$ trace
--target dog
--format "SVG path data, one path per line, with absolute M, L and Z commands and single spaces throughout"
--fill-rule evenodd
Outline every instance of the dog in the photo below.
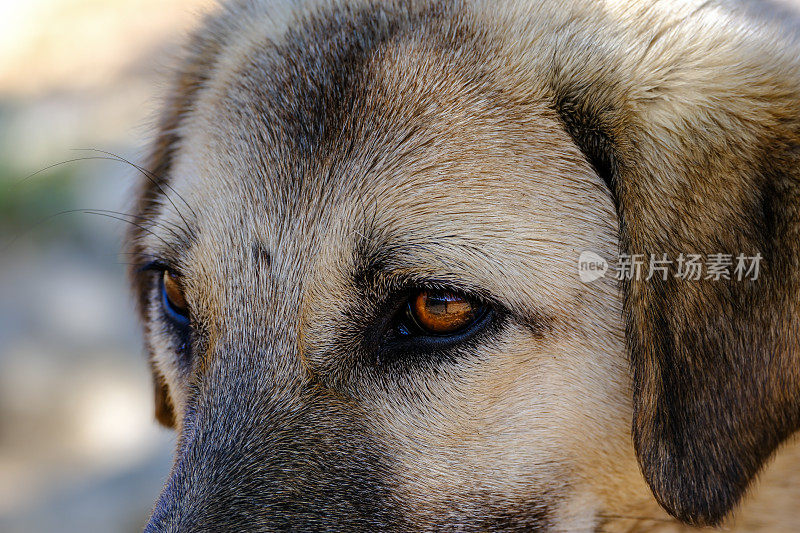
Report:
M 127 244 L 135 263 L 131 273 L 154 377 L 156 418 L 178 433 L 174 465 L 144 531 L 673 531 L 718 524 L 745 530 L 790 531 L 800 520 L 800 454 L 792 436 L 800 424 L 800 45 L 777 26 L 756 20 L 729 4 L 697 1 L 238 0 L 209 15 L 192 37 L 171 88 L 138 194 Z M 684 266 L 700 257 L 703 275 L 687 279 Z M 647 276 L 628 268 L 642 258 Z

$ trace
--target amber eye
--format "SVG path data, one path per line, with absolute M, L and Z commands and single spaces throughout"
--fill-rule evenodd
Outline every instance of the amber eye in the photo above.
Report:
M 484 307 L 465 297 L 453 293 L 442 291 L 423 290 L 413 295 L 409 303 L 409 312 L 416 323 L 423 331 L 437 335 L 447 335 L 455 333 L 467 327 L 483 314 Z
M 179 281 L 174 275 L 167 270 L 164 270 L 161 282 L 161 288 L 163 304 L 166 311 L 170 318 L 182 325 L 188 324 L 189 320 L 188 311 L 188 305 Z

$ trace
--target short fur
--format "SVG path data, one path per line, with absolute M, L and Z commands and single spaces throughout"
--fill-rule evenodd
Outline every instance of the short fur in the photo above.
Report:
M 769 472 L 740 514 L 730 517 L 758 472 L 800 422 L 800 46 L 775 25 L 758 22 L 728 4 L 692 1 L 429 1 L 240 1 L 227 3 L 196 31 L 170 94 L 137 204 L 129 244 L 139 266 L 155 262 L 180 276 L 191 311 L 192 337 L 183 345 L 163 317 L 152 269 L 131 269 L 153 367 L 157 419 L 180 433 L 174 468 L 145 531 L 383 530 L 572 531 L 680 528 L 655 503 L 686 525 L 719 524 L 774 531 L 800 519 L 794 506 L 775 512 L 771 487 L 783 484 L 782 496 L 800 496 L 800 472 L 784 468 L 791 481 Z M 387 351 L 381 339 L 400 293 L 418 285 L 446 287 L 480 297 L 497 310 L 490 326 L 453 349 Z M 583 285 L 575 265 L 581 249 L 609 258 L 622 254 L 762 254 L 761 276 L 756 281 L 603 280 Z

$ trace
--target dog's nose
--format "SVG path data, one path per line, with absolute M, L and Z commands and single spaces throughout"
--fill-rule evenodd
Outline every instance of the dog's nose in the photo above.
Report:
M 226 391 L 200 401 L 186 418 L 180 446 L 171 475 L 155 507 L 144 533 L 235 531 L 365 531 L 404 530 L 391 503 L 394 499 L 386 483 L 390 478 L 388 456 L 371 437 L 362 417 L 335 398 L 318 391 L 261 393 L 254 397 L 239 387 L 229 387 Z

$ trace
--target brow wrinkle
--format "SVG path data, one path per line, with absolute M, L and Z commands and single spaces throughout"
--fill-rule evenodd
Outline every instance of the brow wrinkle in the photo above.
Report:
M 259 267 L 269 268 L 272 261 L 271 255 L 269 250 L 263 243 L 257 242 L 253 242 L 251 249 L 254 266 Z

